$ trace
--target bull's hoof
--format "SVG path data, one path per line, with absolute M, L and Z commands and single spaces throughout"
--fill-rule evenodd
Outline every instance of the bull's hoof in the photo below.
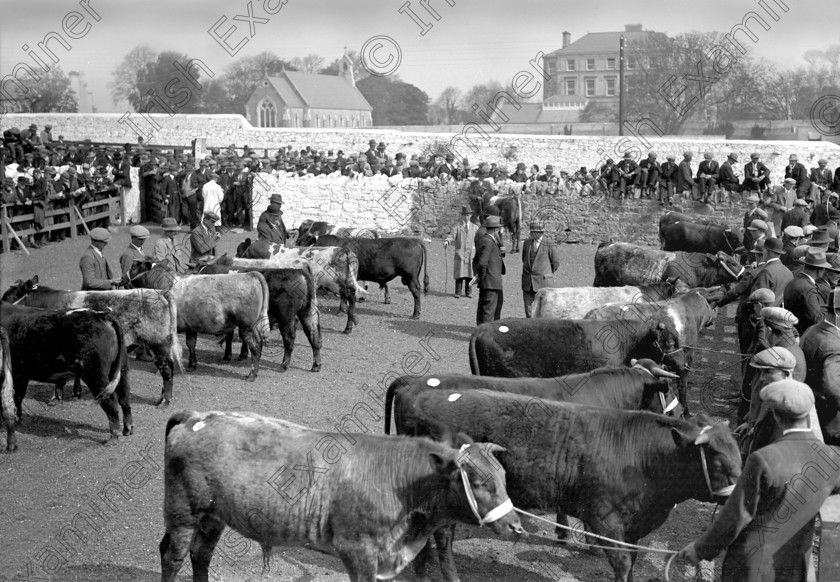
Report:
M 342 333 L 348 335 L 351 333 L 353 328 L 351 327 L 346 327 L 343 331 Z
M 48 401 L 47 405 L 52 407 L 57 405 L 63 402 L 63 401 L 57 398 L 53 397 Z
M 249 356 L 247 355 L 239 355 L 237 359 L 237 361 L 243 361 L 249 358 Z M 228 361 L 230 361 L 229 359 Z
M 419 320 L 420 318 L 420 314 L 415 314 L 411 316 L 410 319 L 415 320 Z
M 287 365 L 285 364 L 281 364 L 279 367 L 278 372 L 283 373 L 285 373 L 287 370 Z
M 166 398 L 162 397 L 157 401 L 156 406 L 158 408 L 165 408 L 169 406 L 170 406 L 170 400 Z
M 222 363 L 230 363 L 231 361 L 231 356 L 229 355 L 225 355 L 227 356 L 223 356 L 220 361 Z
M 110 437 L 102 443 L 105 446 L 114 446 L 118 444 L 119 437 L 120 437 L 119 433 L 112 433 Z
M 253 373 L 250 373 L 245 379 L 246 382 L 255 382 L 257 379 L 257 375 Z
M 73 394 L 73 395 L 72 399 L 75 401 L 81 401 L 82 399 L 82 394 L 80 393 L 76 394 Z
M 391 302 L 390 298 L 386 298 L 384 301 L 384 304 L 391 304 Z
M 321 365 L 319 364 L 313 364 L 313 365 L 310 371 L 313 372 L 320 372 L 321 368 Z
M 123 432 L 123 436 L 129 436 L 133 434 L 134 429 L 133 425 L 125 427 L 124 426 Z
M 7 446 L 6 450 L 8 453 L 12 453 L 18 450 L 18 446 L 15 442 L 15 444 L 7 444 Z
M 192 363 L 192 362 L 188 364 L 186 368 L 186 371 L 191 372 L 195 371 L 197 367 L 196 365 L 196 363 Z

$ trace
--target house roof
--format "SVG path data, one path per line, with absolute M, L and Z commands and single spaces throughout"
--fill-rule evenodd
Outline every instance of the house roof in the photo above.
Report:
M 330 75 L 313 74 L 289 71 L 283 71 L 279 77 L 267 77 L 270 83 L 289 107 L 305 107 L 327 109 L 343 109 L 372 111 L 371 107 L 359 90 L 342 77 Z
M 568 54 L 589 53 L 618 53 L 620 38 L 623 35 L 627 44 L 631 44 L 640 43 L 646 40 L 650 35 L 655 34 L 653 31 L 622 31 L 618 32 L 604 32 L 588 33 L 564 48 L 558 49 L 548 54 L 547 56 L 555 56 Z
M 560 123 L 577 122 L 583 109 L 543 109 L 542 103 L 524 103 L 520 104 L 521 109 L 517 110 L 511 103 L 504 103 L 492 116 L 493 121 L 499 123 L 503 118 L 500 113 L 507 117 L 509 120 L 503 123 L 518 124 L 549 123 Z

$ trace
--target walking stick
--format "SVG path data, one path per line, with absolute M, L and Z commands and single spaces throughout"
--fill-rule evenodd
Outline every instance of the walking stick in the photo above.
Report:
M 445 266 L 445 273 L 444 277 L 445 281 L 445 293 L 448 293 L 448 252 L 447 245 L 444 246 Z

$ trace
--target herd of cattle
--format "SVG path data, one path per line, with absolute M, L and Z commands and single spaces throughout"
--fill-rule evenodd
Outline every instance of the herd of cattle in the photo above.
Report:
M 267 561 L 272 547 L 302 544 L 338 555 L 353 580 L 391 579 L 413 561 L 418 576 L 425 576 L 434 537 L 444 580 L 458 580 L 452 551 L 455 523 L 488 525 L 497 534 L 526 536 L 513 507 L 556 512 L 559 525 L 570 515 L 581 519 L 590 533 L 633 544 L 662 525 L 675 505 L 688 499 L 721 503 L 740 475 L 741 455 L 729 428 L 688 412 L 688 379 L 699 332 L 716 317 L 707 298 L 723 285 L 736 282 L 744 270 L 730 252 L 740 245 L 736 231 L 708 224 L 686 229 L 689 217 L 667 213 L 659 224 L 664 250 L 652 250 L 625 243 L 603 243 L 596 250 L 594 287 L 540 289 L 534 303 L 533 318 L 510 318 L 477 326 L 468 343 L 471 375 L 404 376 L 386 390 L 384 433 L 390 434 L 392 415 L 398 437 L 319 431 L 250 413 L 184 412 L 173 415 L 166 427 L 164 512 L 166 532 L 160 544 L 162 580 L 173 581 L 189 552 L 195 580 L 206 580 L 214 548 L 226 525 L 261 544 Z M 378 282 L 387 292 L 387 283 L 398 276 L 414 295 L 414 319 L 420 316 L 420 289 L 428 289 L 426 246 L 417 239 L 353 232 L 317 222 L 301 225 L 297 248 L 244 241 L 233 258 L 225 257 L 181 278 L 153 265 L 138 263 L 130 278 L 137 289 L 95 292 L 60 291 L 39 285 L 38 277 L 15 283 L 2 297 L 0 412 L 7 428 L 7 450 L 16 449 L 14 430 L 29 380 L 54 383 L 58 399 L 67 380 L 84 381 L 108 416 L 112 443 L 120 434 L 117 404 L 123 411 L 123 436 L 133 433 L 126 350 L 136 346 L 149 349 L 164 381 L 159 406 L 173 400 L 173 367 L 182 365 L 178 333 L 186 333 L 190 371 L 196 367 L 195 344 L 198 333 L 225 337 L 225 358 L 229 360 L 234 330 L 242 340 L 241 360 L 251 356 L 250 381 L 257 377 L 263 341 L 271 327 L 279 326 L 285 347 L 283 370 L 289 364 L 298 320 L 313 347 L 313 372 L 320 369 L 321 334 L 317 293 L 320 288 L 339 294 L 348 316 L 345 334 L 354 329 L 356 295 L 366 293 L 358 281 Z M 616 580 L 629 580 L 637 553 L 605 541 Z M 277 467 L 312 466 L 320 454 L 325 466 L 305 482 L 275 478 Z

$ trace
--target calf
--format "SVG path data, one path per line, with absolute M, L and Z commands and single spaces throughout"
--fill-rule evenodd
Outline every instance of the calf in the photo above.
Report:
M 127 349 L 136 346 L 150 349 L 154 356 L 154 362 L 163 380 L 163 386 L 158 405 L 171 400 L 173 387 L 173 377 L 175 362 L 181 370 L 181 357 L 182 351 L 177 332 L 177 304 L 169 292 L 146 289 L 103 291 L 67 291 L 54 289 L 38 284 L 40 279 L 36 276 L 27 281 L 18 281 L 3 295 L 2 300 L 45 309 L 73 309 L 86 308 L 108 312 L 119 322 L 124 334 L 124 339 Z M 62 390 L 58 387 L 54 399 L 61 400 Z M 76 393 L 81 392 L 77 385 Z
M 377 282 L 385 292 L 385 304 L 391 304 L 387 283 L 399 275 L 402 283 L 408 287 L 414 299 L 414 309 L 411 319 L 419 319 L 421 311 L 420 282 L 421 270 L 423 274 L 423 293 L 428 294 L 429 282 L 427 271 L 427 252 L 422 240 L 406 237 L 396 237 L 380 239 L 343 239 L 333 235 L 325 235 L 317 238 L 316 244 L 320 246 L 345 248 L 356 256 L 359 262 L 358 280 Z
M 344 333 L 349 334 L 358 322 L 355 314 L 356 292 L 366 293 L 358 284 L 359 261 L 354 253 L 340 247 L 314 248 L 291 248 L 272 243 L 266 245 L 266 257 L 254 262 L 249 250 L 252 246 L 248 238 L 237 248 L 237 259 L 222 259 L 221 263 L 236 267 L 267 268 L 300 268 L 302 260 L 308 262 L 317 288 L 324 289 L 340 296 L 342 305 L 340 311 L 342 313 L 346 302 L 348 319 Z
M 6 450 L 10 452 L 17 450 L 15 427 L 19 421 L 14 401 L 14 384 L 11 363 L 11 356 L 8 335 L 4 327 L 0 326 L 0 425 L 5 425 L 7 434 L 7 443 Z
M 508 452 L 499 458 L 506 470 L 511 498 L 519 509 L 560 510 L 584 521 L 595 534 L 634 544 L 664 524 L 673 506 L 691 498 L 706 502 L 723 502 L 740 476 L 741 461 L 736 441 L 724 425 L 713 425 L 705 416 L 690 422 L 647 412 L 615 410 L 483 390 L 469 390 L 455 393 L 427 391 L 404 403 L 398 403 L 394 411 L 398 434 L 429 435 L 446 429 L 463 432 L 474 439 L 505 443 Z M 617 582 L 632 580 L 632 568 L 637 554 L 617 545 L 606 552 Z M 435 534 L 437 545 L 450 551 L 454 531 L 443 529 Z M 424 564 L 417 564 L 418 575 L 422 576 Z M 601 540 L 597 543 L 614 546 L 611 542 Z
M 127 361 L 123 332 L 118 322 L 110 315 L 86 309 L 62 310 L 47 310 L 27 307 L 3 302 L 0 311 L 0 323 L 8 332 L 12 365 L 12 375 L 14 386 L 14 400 L 18 421 L 22 416 L 22 403 L 25 398 L 29 381 L 53 383 L 77 377 L 83 380 L 108 417 L 111 435 L 105 444 L 113 444 L 120 435 L 118 403 L 123 413 L 123 435 L 127 436 L 133 433 L 133 422 L 129 401 L 130 395 Z
M 395 578 L 424 546 L 435 530 L 454 521 L 487 523 L 496 534 L 524 532 L 506 494 L 504 472 L 491 454 L 503 450 L 494 444 L 468 443 L 459 450 L 430 440 L 316 431 L 281 420 L 248 413 L 184 412 L 174 415 L 167 424 L 164 465 L 164 519 L 166 532 L 160 543 L 162 582 L 174 581 L 188 552 L 191 556 L 194 581 L 206 581 L 214 547 L 226 526 L 261 544 L 267 564 L 273 546 L 304 545 L 339 556 L 353 582 Z M 303 466 L 314 467 L 307 484 L 289 474 Z M 473 511 L 468 499 L 476 500 Z
M 688 287 L 676 278 L 665 282 L 639 286 L 544 288 L 537 291 L 535 297 L 532 310 L 532 317 L 537 318 L 568 319 L 580 319 L 591 310 L 606 303 L 621 302 L 628 303 L 642 300 L 647 301 L 659 301 L 671 297 L 674 293 L 687 291 Z

